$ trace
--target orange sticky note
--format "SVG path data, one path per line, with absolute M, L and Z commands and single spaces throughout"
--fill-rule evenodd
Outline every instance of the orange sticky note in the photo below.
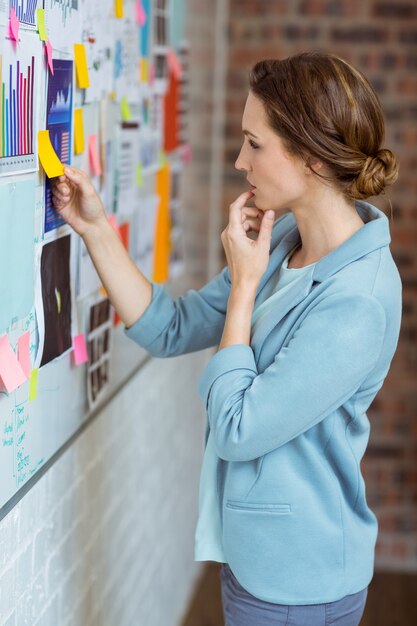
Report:
M 115 17 L 118 18 L 123 18 L 124 12 L 123 0 L 116 0 L 114 1 L 114 5 Z
M 9 30 L 11 36 L 17 43 L 19 40 L 18 35 L 19 31 L 20 23 L 18 18 L 17 17 L 14 7 L 11 7 L 10 11 L 10 15 Z
M 49 39 L 48 40 L 45 44 L 45 49 L 47 57 L 48 66 L 50 71 L 53 76 L 54 74 L 53 60 L 52 56 L 53 48 L 51 43 Z
M 86 53 L 84 44 L 74 44 L 74 53 L 76 68 L 77 83 L 80 88 L 88 88 L 90 85 L 88 68 L 87 63 Z
M 93 175 L 100 176 L 102 172 L 100 160 L 97 143 L 97 135 L 89 135 L 88 141 L 89 153 L 90 165 Z
M 88 362 L 88 358 L 87 347 L 85 337 L 83 333 L 74 337 L 73 338 L 74 359 L 75 365 L 79 365 L 83 363 Z
M 4 334 L 0 339 L 0 376 L 8 393 L 10 393 L 26 381 L 27 379 L 15 353 L 14 352 L 9 342 L 7 334 Z
M 36 12 L 37 16 L 37 24 L 39 36 L 42 41 L 47 41 L 48 39 L 45 22 L 45 13 L 43 8 L 37 8 Z
M 30 355 L 30 332 L 28 331 L 18 338 L 18 360 L 26 378 L 30 377 L 31 366 Z
M 38 148 L 39 158 L 47 176 L 50 178 L 63 175 L 64 171 L 63 166 L 58 157 L 50 141 L 49 130 L 38 131 Z
M 119 228 L 121 240 L 126 250 L 129 251 L 130 226 L 130 222 L 125 222 L 121 224 L 120 224 Z
M 85 146 L 84 134 L 83 113 L 83 109 L 79 108 L 74 110 L 74 150 L 75 154 L 80 154 L 84 152 Z
M 153 280 L 157 282 L 161 283 L 167 280 L 169 273 L 170 230 L 171 229 L 169 208 L 170 186 L 170 174 L 168 162 L 164 167 L 157 172 L 156 179 L 156 193 L 160 199 L 155 231 L 155 250 L 154 257 Z

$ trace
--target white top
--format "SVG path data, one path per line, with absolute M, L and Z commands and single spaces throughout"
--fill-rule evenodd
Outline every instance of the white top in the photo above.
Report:
M 211 431 L 207 440 L 200 478 L 199 503 L 199 513 L 195 535 L 195 561 L 202 561 L 209 560 L 221 562 L 227 562 L 223 552 L 222 541 L 221 514 L 221 504 L 218 493 L 217 484 L 217 472 L 219 463 L 225 463 L 216 454 Z M 253 312 L 251 329 L 252 335 L 262 315 L 274 306 L 275 299 L 282 296 L 282 291 L 288 288 L 288 286 L 306 273 L 311 271 L 311 266 L 316 263 L 300 268 L 288 268 L 288 262 L 295 249 L 293 248 L 286 257 L 263 289 L 262 294 L 263 300 L 256 303 L 256 307 Z

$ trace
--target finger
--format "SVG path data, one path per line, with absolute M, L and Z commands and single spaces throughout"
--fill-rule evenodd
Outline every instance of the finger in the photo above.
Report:
M 230 205 L 229 212 L 229 223 L 232 227 L 237 228 L 241 228 L 241 211 L 245 204 L 254 194 L 249 191 L 243 193 Z
M 259 232 L 260 228 L 260 222 L 255 220 L 251 220 L 249 219 L 244 222 L 243 221 L 243 226 L 246 232 L 248 232 L 251 230 L 258 232 Z
M 244 206 L 241 212 L 242 216 L 242 220 L 243 219 L 247 216 L 247 217 L 260 218 L 262 217 L 262 212 L 254 207 L 248 207 Z
M 54 190 L 56 190 L 60 192 L 63 195 L 69 196 L 70 194 L 70 189 L 67 183 L 63 182 L 65 183 L 57 183 L 54 188 Z
M 272 228 L 274 223 L 275 214 L 273 210 L 269 210 L 264 213 L 261 223 L 257 241 L 258 245 L 270 245 L 271 236 L 272 232 Z
M 80 189 L 81 192 L 88 192 L 89 188 L 90 182 L 87 176 L 80 170 L 71 166 L 64 166 L 64 173 L 72 184 Z

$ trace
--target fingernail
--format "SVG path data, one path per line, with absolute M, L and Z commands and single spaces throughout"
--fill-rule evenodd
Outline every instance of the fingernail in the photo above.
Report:
M 266 216 L 269 218 L 273 218 L 274 216 L 274 212 L 273 210 L 270 210 L 266 211 Z

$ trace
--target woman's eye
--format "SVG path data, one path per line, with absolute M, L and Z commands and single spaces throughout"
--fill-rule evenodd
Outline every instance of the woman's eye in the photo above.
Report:
M 250 146 L 254 149 L 258 149 L 259 147 L 256 143 L 251 140 L 249 140 L 249 142 Z

